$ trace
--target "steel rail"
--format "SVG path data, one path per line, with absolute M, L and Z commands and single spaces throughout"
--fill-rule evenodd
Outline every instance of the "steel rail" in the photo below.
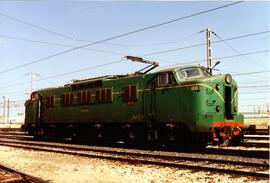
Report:
M 217 148 L 210 146 L 207 147 L 207 148 L 200 150 L 196 152 L 191 152 L 194 153 L 199 153 L 214 154 L 225 155 L 238 156 L 255 158 L 268 159 L 269 159 L 270 156 L 269 151 L 257 150 L 251 150 L 253 151 L 247 150 L 237 150 L 231 149 Z M 30 136 L 9 137 L 1 136 L 1 133 L 0 136 L 0 140 L 1 138 L 12 139 L 22 140 L 26 140 L 28 141 L 23 143 L 33 143 L 37 142 Z M 245 143 L 247 144 L 242 144 L 239 146 L 246 147 L 269 147 L 268 144 L 265 143 L 256 145 L 257 144 Z M 70 143 L 70 141 L 43 141 L 44 143 L 47 142 L 63 143 L 67 143 L 75 145 L 81 145 L 79 144 Z M 89 148 L 91 147 L 90 145 Z
M 35 177 L 31 175 L 23 173 L 24 172 L 18 171 L 16 170 L 6 166 L 2 165 L 0 165 L 0 169 L 1 169 L 7 172 L 13 173 L 18 175 L 23 179 L 22 182 L 35 183 L 48 183 L 49 181 L 42 180 L 41 178 Z
M 218 148 L 220 149 L 210 147 L 205 149 L 204 149 L 200 151 L 201 153 L 212 154 L 228 155 L 237 156 L 246 157 L 250 157 L 264 159 L 269 159 L 269 151 L 253 150 L 255 151 L 247 150 L 232 149 Z
M 269 144 L 270 146 L 269 142 L 244 142 L 240 145 L 246 147 L 262 147 L 269 148 Z
M 238 170 L 224 169 L 209 167 L 194 165 L 189 165 L 181 163 L 169 162 L 164 162 L 164 160 L 171 161 L 181 160 L 192 161 L 205 161 L 213 163 L 217 163 L 226 164 L 250 166 L 254 167 L 255 166 L 259 166 L 265 168 L 269 168 L 268 164 L 255 163 L 245 162 L 229 161 L 225 160 L 211 159 L 200 158 L 184 157 L 167 156 L 161 155 L 154 155 L 136 153 L 118 152 L 111 152 L 113 151 L 107 152 L 115 155 L 107 155 L 88 154 L 76 151 L 74 152 L 57 150 L 53 149 L 46 149 L 38 147 L 29 146 L 27 147 L 16 144 L 12 144 L 12 142 L 8 142 L 4 143 L 2 141 L 1 145 L 4 145 L 14 147 L 34 150 L 66 154 L 83 156 L 87 157 L 98 158 L 103 158 L 103 159 L 127 161 L 127 162 L 134 161 L 140 163 L 150 164 L 155 165 L 175 167 L 182 168 L 201 170 L 208 171 L 219 172 L 233 174 L 249 176 L 265 178 L 269 178 L 269 174 L 257 172 L 242 171 Z M 137 158 L 124 157 L 114 156 L 119 155 L 136 155 Z M 149 158 L 155 158 L 155 160 L 138 159 L 138 156 L 142 158 L 148 157 Z M 74 149 L 78 150 L 78 148 L 71 147 L 71 148 L 62 146 L 61 148 L 66 149 L 64 150 L 70 149 Z M 162 158 L 162 163 L 160 160 L 156 162 L 157 158 Z M 97 151 L 103 153 L 107 150 Z M 37 144 L 26 144 L 29 145 L 39 145 Z M 85 152 L 88 149 L 82 148 Z
M 270 136 L 264 135 L 257 136 L 253 135 L 244 135 L 244 139 L 248 139 L 261 140 L 269 140 L 270 142 Z
M 248 166 L 261 166 L 267 168 L 269 167 L 269 164 L 261 163 L 246 162 L 240 161 L 226 160 L 222 159 L 202 158 L 193 157 L 179 156 L 168 155 L 150 154 L 152 155 L 147 154 L 132 152 L 117 151 L 113 150 L 96 149 L 85 147 L 86 148 L 80 147 L 74 147 L 63 145 L 65 146 L 58 144 L 43 144 L 45 143 L 40 144 L 34 143 L 22 142 L 18 142 L 2 141 L 0 138 L 0 144 L 3 142 L 9 143 L 13 143 L 27 145 L 42 146 L 46 145 L 44 146 L 55 148 L 63 148 L 73 150 L 85 151 L 89 151 L 101 153 L 109 153 L 125 155 L 132 155 L 145 157 L 149 157 L 151 156 L 155 158 L 162 158 L 178 160 L 198 161 L 206 161 L 214 163 L 229 164 L 234 164 Z
M 56 148 L 67 148 L 73 150 L 90 151 L 94 152 L 109 153 L 115 153 L 120 154 L 120 153 L 124 155 L 149 156 L 149 154 L 144 154 L 142 153 L 146 151 L 141 150 L 141 153 L 132 152 L 128 152 L 133 149 L 121 149 L 121 151 L 116 151 L 114 147 L 114 149 L 103 149 L 91 146 L 80 147 L 76 147 L 79 145 L 71 144 L 64 144 L 52 142 L 48 142 L 48 143 L 44 142 L 28 141 L 21 141 L 15 140 L 13 143 L 12 140 L 5 140 L 0 138 L 0 143 L 4 142 L 5 143 L 12 143 L 28 145 L 44 146 Z M 185 160 L 200 161 L 208 161 L 222 163 L 226 164 L 229 163 L 240 163 L 237 165 L 254 166 L 264 166 L 268 167 L 270 165 L 266 164 L 260 164 L 248 162 L 242 162 L 230 160 L 214 159 L 204 158 L 188 157 L 184 156 L 162 155 L 154 154 L 150 155 L 159 158 L 175 158 L 180 160 L 185 159 Z M 251 154 L 251 152 L 255 153 L 256 156 L 258 152 L 260 156 L 262 153 L 266 154 L 270 152 L 266 151 L 254 151 L 233 150 L 228 150 L 229 153 L 224 155 L 232 155 L 232 151 L 234 156 L 239 156 L 238 152 L 243 153 L 247 153 L 247 155 Z M 213 153 L 215 149 L 205 149 L 198 152 L 205 153 L 205 151 L 207 151 L 212 152 L 209 154 L 216 154 L 221 155 L 218 150 L 225 150 L 223 149 L 217 149 L 216 153 Z M 161 151 L 165 154 L 167 152 Z M 197 153 L 195 151 L 194 155 L 199 153 Z M 262 158 L 259 156 L 258 157 L 254 157 L 257 158 Z M 190 154 L 193 152 L 187 152 Z M 109 148 L 111 147 L 107 147 L 105 148 Z
M 270 131 L 267 129 L 255 129 L 255 131 L 249 130 L 244 130 L 244 134 L 253 135 L 270 135 Z

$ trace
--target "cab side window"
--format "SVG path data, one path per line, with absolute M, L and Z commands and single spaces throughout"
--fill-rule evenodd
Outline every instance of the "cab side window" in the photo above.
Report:
M 172 72 L 163 72 L 165 73 L 160 73 L 158 79 L 158 85 L 161 86 L 172 85 L 176 83 L 174 75 Z

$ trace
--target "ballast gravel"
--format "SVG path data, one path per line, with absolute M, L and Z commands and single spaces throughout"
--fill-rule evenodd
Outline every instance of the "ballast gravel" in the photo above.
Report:
M 10 167 L 23 172 L 43 179 L 55 183 L 71 183 L 75 182 L 94 183 L 139 183 L 143 182 L 150 183 L 161 183 L 186 182 L 184 183 L 193 182 L 205 182 L 209 183 L 222 182 L 268 182 L 268 180 L 260 180 L 250 177 L 243 177 L 232 175 L 202 171 L 198 171 L 149 165 L 146 165 L 138 163 L 129 163 L 125 162 L 108 160 L 97 158 L 92 158 L 61 154 L 57 153 L 35 151 L 31 150 L 27 150 L 3 146 L 0 146 L 0 164 Z

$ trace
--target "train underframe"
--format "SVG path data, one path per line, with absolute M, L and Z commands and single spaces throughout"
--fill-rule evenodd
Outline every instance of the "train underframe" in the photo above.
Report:
M 161 147 L 184 148 L 204 148 L 210 142 L 214 142 L 214 144 L 220 144 L 227 145 L 234 141 L 238 143 L 241 141 L 241 132 L 233 128 L 226 127 L 220 128 L 210 128 L 208 132 L 192 132 L 185 124 L 165 123 L 147 123 L 149 124 L 141 123 L 120 123 L 109 123 L 101 124 L 103 123 L 87 124 L 65 124 L 61 123 L 53 124 L 29 124 L 24 128 L 28 135 L 32 135 L 36 138 L 59 139 L 69 139 L 73 141 L 97 145 L 107 145 L 120 143 L 129 146 Z
M 214 144 L 218 144 L 222 146 L 234 145 L 238 145 L 242 143 L 244 132 L 243 134 L 243 129 L 240 127 L 222 126 L 224 127 L 219 127 L 209 128 L 209 133 L 211 134 L 212 138 L 213 145 Z

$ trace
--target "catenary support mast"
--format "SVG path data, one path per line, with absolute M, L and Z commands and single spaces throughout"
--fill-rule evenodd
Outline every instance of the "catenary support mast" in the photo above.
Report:
M 212 58 L 211 43 L 211 32 L 210 28 L 208 28 L 206 29 L 206 33 L 207 49 L 207 68 L 212 75 Z

